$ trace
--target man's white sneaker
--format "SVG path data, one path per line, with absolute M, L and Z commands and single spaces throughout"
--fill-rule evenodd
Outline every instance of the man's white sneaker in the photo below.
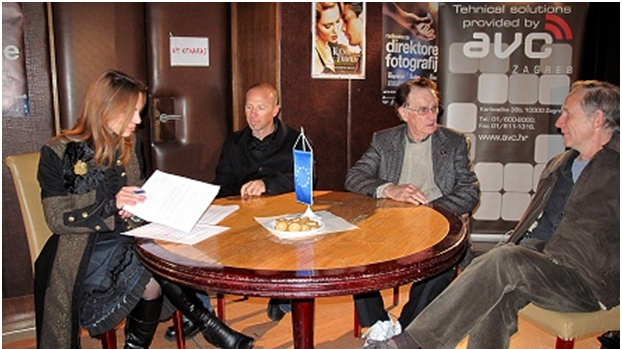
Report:
M 373 325 L 363 334 L 363 338 L 365 338 L 365 343 L 363 348 L 367 348 L 371 346 L 371 344 L 380 341 L 384 341 L 392 337 L 401 333 L 402 331 L 400 323 L 396 321 L 395 324 L 392 320 L 382 321 L 379 320 Z
M 399 321 L 395 321 L 393 325 L 393 335 L 391 337 L 395 336 L 402 333 L 402 329 L 401 325 Z

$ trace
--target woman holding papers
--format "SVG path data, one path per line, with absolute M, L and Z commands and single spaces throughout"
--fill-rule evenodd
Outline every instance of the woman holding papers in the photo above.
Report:
M 155 278 L 140 262 L 134 254 L 133 238 L 119 235 L 130 228 L 130 214 L 122 209 L 125 205 L 133 205 L 145 201 L 147 193 L 140 193 L 138 186 L 142 183 L 140 145 L 133 133 L 141 120 L 140 113 L 146 102 L 146 90 L 141 83 L 122 73 L 108 70 L 92 84 L 87 93 L 81 116 L 73 129 L 65 131 L 42 147 L 38 175 L 44 212 L 48 225 L 53 233 L 35 263 L 35 293 L 38 348 L 76 348 L 80 347 L 79 328 L 85 327 L 91 336 L 97 336 L 111 329 L 126 318 L 126 335 L 125 348 L 148 348 L 160 319 L 171 315 L 175 307 L 198 324 L 207 340 L 222 348 L 252 348 L 253 339 L 230 329 L 202 306 L 193 293 L 176 284 Z

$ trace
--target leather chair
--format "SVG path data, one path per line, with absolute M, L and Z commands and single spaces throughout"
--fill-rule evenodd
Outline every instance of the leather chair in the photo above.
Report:
M 554 334 L 557 337 L 555 349 L 573 349 L 575 338 L 578 338 L 600 334 L 610 331 L 620 331 L 620 307 L 619 305 L 609 310 L 603 310 L 585 313 L 565 313 L 548 310 L 538 307 L 533 304 L 530 304 L 519 311 L 519 316 L 550 333 Z
M 29 247 L 32 266 L 34 270 L 34 262 L 47 240 L 52 234 L 46 223 L 41 202 L 40 187 L 36 177 L 38 169 L 40 155 L 39 151 L 16 155 L 11 155 L 6 157 L 6 163 L 10 170 L 14 181 L 25 227 Z M 99 337 L 102 343 L 103 349 L 116 349 L 116 329 L 113 329 Z M 182 328 L 181 313 L 177 311 L 173 316 L 173 321 L 176 329 Z M 178 349 L 185 349 L 185 340 L 183 336 L 176 338 Z

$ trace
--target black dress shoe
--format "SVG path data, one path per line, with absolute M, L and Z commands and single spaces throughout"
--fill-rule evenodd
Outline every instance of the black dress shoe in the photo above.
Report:
M 178 310 L 188 318 L 192 323 L 198 327 L 207 341 L 217 347 L 224 349 L 249 349 L 253 347 L 254 343 L 254 339 L 232 329 L 220 320 L 204 306 L 194 290 L 188 289 L 163 278 L 156 277 L 164 294 Z
M 602 335 L 597 338 L 601 343 L 601 345 L 600 349 L 607 349 L 620 348 L 620 331 L 609 331 Z
M 279 321 L 284 317 L 285 313 L 280 307 L 280 302 L 279 301 L 274 299 L 270 299 L 267 309 L 267 316 L 273 321 Z
M 211 313 L 206 313 L 207 316 L 203 317 L 204 328 L 202 330 L 202 334 L 207 341 L 219 348 L 226 349 L 250 349 L 254 347 L 254 339 L 230 328 L 214 315 Z
M 200 332 L 200 328 L 194 325 L 191 321 L 185 320 L 183 323 L 183 330 L 184 336 L 186 340 L 192 339 L 195 336 Z M 166 340 L 173 342 L 175 341 L 176 332 L 174 326 L 167 327 L 167 329 L 164 336 Z

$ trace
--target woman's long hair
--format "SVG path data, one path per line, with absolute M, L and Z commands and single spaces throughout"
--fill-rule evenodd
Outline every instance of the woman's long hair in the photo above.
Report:
M 136 106 L 140 99 L 141 111 L 146 102 L 146 88 L 142 83 L 121 72 L 110 70 L 104 73 L 94 82 L 89 87 L 82 110 L 81 115 L 73 129 L 64 131 L 57 137 L 72 141 L 87 142 L 94 150 L 94 159 L 95 165 L 109 167 L 114 165 L 117 153 L 122 164 L 127 166 L 135 140 L 135 136 L 125 137 L 116 133 L 109 126 L 110 122 L 120 116 L 123 120 L 121 130 L 125 130 L 133 117 Z

